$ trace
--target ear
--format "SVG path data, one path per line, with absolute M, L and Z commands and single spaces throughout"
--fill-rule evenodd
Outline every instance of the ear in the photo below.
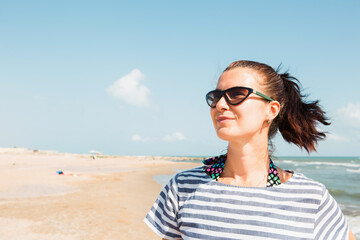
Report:
M 277 101 L 273 101 L 269 102 L 267 109 L 266 116 L 268 120 L 273 121 L 279 113 L 280 111 L 280 103 Z

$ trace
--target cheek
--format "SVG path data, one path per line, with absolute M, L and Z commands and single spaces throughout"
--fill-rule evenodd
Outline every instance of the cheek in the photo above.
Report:
M 215 119 L 216 113 L 216 109 L 214 108 L 210 108 L 210 115 L 213 123 L 215 127 L 216 125 L 215 126 L 216 123 Z
M 262 112 L 255 108 L 249 108 L 247 109 L 241 113 L 241 116 L 239 116 L 238 123 L 243 128 L 247 128 L 251 131 L 261 128 L 263 124 L 264 120 L 264 114 L 262 114 Z
M 240 108 L 235 111 L 237 119 L 236 120 L 236 131 L 238 131 L 242 133 L 249 132 L 256 132 L 262 128 L 264 120 L 264 115 L 260 104 L 256 105 L 257 104 L 245 104 L 242 106 L 238 106 L 242 108 Z M 235 131 L 235 127 L 233 130 Z

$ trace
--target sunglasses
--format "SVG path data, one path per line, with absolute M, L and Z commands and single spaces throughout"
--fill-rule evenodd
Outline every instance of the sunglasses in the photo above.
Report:
M 252 93 L 254 93 L 259 96 L 269 101 L 273 101 L 273 99 L 269 97 L 264 94 L 257 91 L 251 88 L 243 87 L 232 87 L 234 88 L 230 88 L 223 91 L 219 90 L 213 90 L 206 94 L 206 101 L 208 105 L 212 108 L 215 108 L 219 100 L 223 97 L 224 97 L 227 103 L 231 105 L 237 105 L 241 103 Z

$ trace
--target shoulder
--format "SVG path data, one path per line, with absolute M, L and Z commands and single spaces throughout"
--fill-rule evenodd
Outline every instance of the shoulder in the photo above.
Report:
M 290 192 L 301 194 L 305 195 L 306 196 L 320 200 L 321 200 L 324 195 L 326 194 L 327 190 L 324 184 L 321 183 L 308 177 L 301 173 L 297 172 L 293 172 L 293 173 L 290 179 L 283 184 L 279 185 L 281 186 L 286 190 Z
M 303 174 L 299 172 L 293 172 L 292 176 L 291 178 L 293 183 L 295 184 L 295 183 L 299 185 L 307 185 L 317 187 L 322 189 L 325 188 L 324 184 L 321 183 L 308 177 Z
M 212 180 L 213 175 L 211 179 L 210 174 L 211 174 L 215 172 L 218 176 L 221 172 L 223 167 L 226 159 L 226 155 L 220 155 L 218 156 L 213 157 L 203 160 L 202 162 L 204 165 L 187 170 L 186 170 L 175 175 L 174 180 L 177 181 L 183 181 L 192 180 L 204 182 L 208 182 Z M 221 171 L 220 170 L 221 167 Z
M 205 180 L 207 176 L 204 172 L 202 166 L 198 166 L 200 167 L 197 167 L 180 172 L 175 175 L 173 179 L 176 183 L 180 183 L 185 182 L 197 180 Z
M 197 167 L 195 168 L 183 171 L 178 173 L 173 177 L 170 180 L 167 185 L 163 188 L 163 192 L 166 194 L 170 191 L 174 194 L 183 197 L 196 191 L 200 186 L 209 182 L 210 178 L 203 172 L 202 167 Z

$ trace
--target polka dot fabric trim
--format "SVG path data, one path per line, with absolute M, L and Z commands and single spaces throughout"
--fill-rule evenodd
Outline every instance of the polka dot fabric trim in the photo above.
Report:
M 280 185 L 281 183 L 281 181 L 280 181 L 276 167 L 270 158 L 270 165 L 269 169 L 268 178 L 267 187 L 271 187 L 275 185 Z
M 203 171 L 211 178 L 217 181 L 223 171 L 224 165 L 227 158 L 226 154 L 204 160 L 203 162 L 205 166 L 203 166 Z M 279 185 L 281 184 L 276 167 L 273 163 L 271 159 L 270 160 L 270 165 L 269 169 L 267 187 L 271 187 L 275 185 Z
M 215 157 L 204 160 L 203 163 L 207 166 L 203 166 L 203 170 L 208 176 L 217 181 L 223 171 L 223 170 L 227 155 L 222 155 Z

